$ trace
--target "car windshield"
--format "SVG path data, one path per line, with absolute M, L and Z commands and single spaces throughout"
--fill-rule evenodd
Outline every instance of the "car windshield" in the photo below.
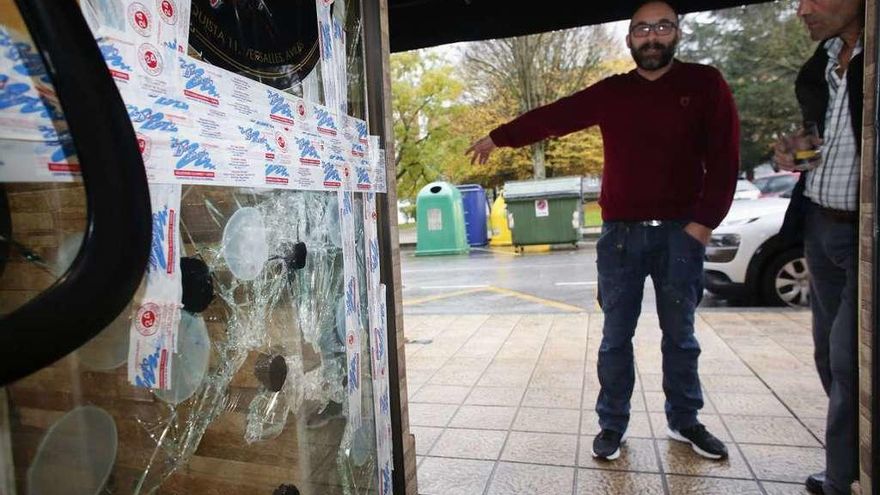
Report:
M 758 189 L 755 185 L 750 182 L 746 180 L 738 180 L 736 190 L 738 192 L 748 191 L 752 191 Z
M 785 174 L 785 175 L 762 177 L 753 181 L 754 185 L 758 187 L 762 193 L 786 193 L 791 191 L 797 182 L 798 176 L 794 174 Z

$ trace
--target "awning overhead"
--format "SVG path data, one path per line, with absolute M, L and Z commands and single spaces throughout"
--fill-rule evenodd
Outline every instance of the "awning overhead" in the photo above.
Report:
M 474 41 L 523 35 L 615 21 L 629 18 L 639 0 L 581 0 L 569 1 L 517 2 L 509 0 L 388 0 L 391 51 L 397 52 L 463 41 Z M 690 12 L 712 10 L 760 2 L 763 0 L 681 0 L 672 2 L 682 14 Z

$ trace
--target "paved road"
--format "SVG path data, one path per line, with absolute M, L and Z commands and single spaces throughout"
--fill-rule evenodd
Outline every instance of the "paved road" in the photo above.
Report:
M 409 314 L 524 313 L 561 313 L 578 311 L 599 312 L 596 302 L 597 277 L 595 245 L 587 242 L 578 249 L 519 255 L 513 253 L 480 249 L 463 256 L 415 257 L 411 249 L 402 250 L 403 293 L 405 310 Z M 653 312 L 655 301 L 653 288 L 649 279 L 646 285 L 643 312 Z M 702 306 L 711 307 L 725 304 L 707 294 Z

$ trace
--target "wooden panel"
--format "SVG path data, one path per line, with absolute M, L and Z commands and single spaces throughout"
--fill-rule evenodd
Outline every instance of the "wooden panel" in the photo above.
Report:
M 865 99 L 864 104 L 860 220 L 859 307 L 860 401 L 859 415 L 860 419 L 859 449 L 861 470 L 860 483 L 861 493 L 874 493 L 873 487 L 877 480 L 872 480 L 873 458 L 872 444 L 877 441 L 872 436 L 873 375 L 872 371 L 877 364 L 872 361 L 873 352 L 872 345 L 876 329 L 875 324 L 877 316 L 873 311 L 875 297 L 873 276 L 875 268 L 873 264 L 877 247 L 874 242 L 873 232 L 877 213 L 874 208 L 876 203 L 875 177 L 877 164 L 874 160 L 876 141 L 874 123 L 877 111 L 874 91 L 877 86 L 877 37 L 878 25 L 876 0 L 868 0 L 866 4 L 865 55 Z

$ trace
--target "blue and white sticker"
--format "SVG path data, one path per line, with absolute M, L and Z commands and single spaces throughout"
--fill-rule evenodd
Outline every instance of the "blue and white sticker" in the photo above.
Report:
M 138 387 L 154 389 L 171 389 L 172 356 L 176 350 L 182 293 L 180 269 L 180 235 L 179 224 L 181 189 L 179 185 L 164 185 L 152 184 L 150 188 L 152 215 L 152 240 L 145 281 L 145 290 L 131 321 L 128 363 L 128 378 L 130 383 Z
M 221 87 L 225 81 L 224 73 L 221 69 L 185 56 L 178 56 L 178 66 L 180 74 L 180 90 L 184 99 L 193 103 L 215 109 L 219 109 L 223 100 L 221 94 Z
M 295 114 L 296 102 L 294 98 L 286 94 L 276 90 L 267 88 L 265 90 L 268 103 L 268 107 L 269 113 L 268 118 L 272 121 L 290 125 L 295 125 Z
M 320 137 L 306 134 L 302 134 L 295 137 L 295 142 L 296 146 L 298 163 L 300 166 L 315 167 L 320 167 L 325 160 L 323 155 L 324 151 L 324 144 Z
M 348 418 L 353 429 L 360 428 L 362 423 L 361 345 L 361 336 L 364 332 L 361 327 L 360 310 L 360 292 L 358 286 L 358 265 L 356 259 L 355 224 L 354 219 L 353 192 L 339 190 L 338 196 L 341 230 L 343 245 L 343 276 L 346 334 L 345 343 L 347 366 L 347 386 L 346 391 L 349 405 Z
M 172 137 L 169 142 L 172 160 L 174 165 L 173 176 L 178 179 L 213 182 L 217 176 L 218 166 L 222 159 L 219 155 L 223 152 L 215 145 L 184 138 Z
M 266 164 L 264 171 L 264 184 L 268 186 L 287 186 L 290 182 L 290 176 L 289 167 L 277 164 Z
M 339 133 L 339 126 L 336 115 L 330 108 L 319 105 L 313 105 L 313 114 L 316 128 L 319 134 L 326 138 L 335 138 Z
M 96 41 L 125 102 L 150 183 L 184 183 L 332 191 L 384 192 L 387 186 L 378 141 L 369 135 L 366 122 L 344 114 L 344 98 L 330 90 L 327 105 L 316 104 L 189 57 L 180 50 L 186 44 L 185 27 L 188 21 L 188 2 L 177 0 L 122 0 L 118 26 L 99 25 L 108 21 L 97 16 Z M 0 138 L 32 141 L 38 157 L 14 164 L 10 155 L 0 158 L 0 176 L 6 180 L 65 181 L 78 177 L 79 169 L 61 109 L 36 49 L 6 28 L 0 26 Z M 331 15 L 328 1 L 317 0 L 324 30 L 322 63 L 328 63 L 327 72 L 334 84 L 345 81 L 344 29 Z M 5 145 L 11 153 L 25 149 L 21 146 Z

